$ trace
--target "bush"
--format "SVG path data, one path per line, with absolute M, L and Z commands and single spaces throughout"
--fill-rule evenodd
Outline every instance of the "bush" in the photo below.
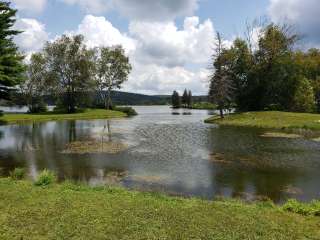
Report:
M 114 109 L 115 111 L 119 111 L 124 113 L 128 115 L 129 116 L 136 116 L 137 114 L 137 112 L 131 107 L 115 107 Z
M 0 117 L 4 116 L 4 113 L 1 109 L 0 112 Z
M 11 179 L 16 180 L 20 180 L 24 178 L 25 174 L 25 170 L 22 168 L 15 168 L 14 170 L 10 172 L 10 175 Z
M 298 201 L 294 199 L 290 199 L 286 204 L 284 204 L 282 208 L 287 211 L 291 212 L 296 213 L 307 216 L 309 215 L 320 216 L 320 201 L 313 201 L 310 203 L 306 203 L 298 202 Z
M 38 186 L 46 186 L 52 184 L 52 183 L 56 182 L 57 179 L 55 173 L 52 172 L 46 169 L 39 174 L 35 182 L 35 185 Z

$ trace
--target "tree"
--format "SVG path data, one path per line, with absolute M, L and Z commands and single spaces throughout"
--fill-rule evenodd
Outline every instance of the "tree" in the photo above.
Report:
M 188 105 L 188 93 L 187 89 L 185 89 L 183 95 L 182 96 L 182 100 L 181 98 L 182 102 L 181 100 L 183 107 L 185 107 L 185 109 Z
M 125 54 L 124 49 L 120 46 L 118 46 L 109 48 L 105 47 L 97 50 L 98 54 L 96 64 L 96 74 L 98 91 L 101 99 L 104 104 L 105 108 L 108 109 L 112 108 L 111 93 L 114 88 L 121 89 L 121 85 L 127 80 L 132 68 L 131 64 L 129 62 L 129 58 Z
M 46 111 L 46 107 L 43 99 L 43 95 L 47 92 L 46 75 L 46 61 L 42 53 L 32 54 L 28 67 L 27 72 L 27 80 L 20 86 L 21 92 L 24 97 L 29 109 L 29 112 L 33 113 L 37 113 L 41 112 Z
M 46 66 L 46 78 L 53 91 L 59 98 L 59 103 L 63 109 L 69 113 L 75 112 L 80 103 L 80 93 L 93 88 L 94 86 L 93 76 L 94 72 L 94 52 L 87 49 L 84 43 L 83 44 L 84 39 L 82 35 L 79 35 L 71 37 L 64 35 L 53 42 L 48 42 L 44 48 L 43 53 Z
M 314 111 L 316 107 L 315 102 L 315 98 L 313 89 L 309 80 L 304 77 L 302 77 L 297 88 L 293 98 L 294 102 L 293 106 L 293 110 L 297 112 L 314 112 Z
M 217 104 L 220 113 L 220 117 L 224 119 L 224 109 L 229 108 L 232 101 L 233 95 L 233 83 L 230 75 L 228 67 L 225 63 L 224 54 L 225 48 L 224 50 L 222 39 L 219 33 L 217 33 L 217 42 L 215 52 L 213 55 L 213 62 L 211 68 L 212 74 L 210 78 L 209 97 L 212 103 Z
M 192 108 L 193 103 L 192 94 L 191 90 L 189 90 L 188 95 L 188 102 L 187 103 L 189 108 Z
M 8 94 L 10 87 L 16 86 L 24 80 L 24 76 L 25 68 L 23 61 L 24 57 L 19 53 L 16 45 L 14 43 L 12 38 L 21 32 L 12 29 L 13 26 L 16 20 L 15 17 L 17 11 L 10 8 L 10 3 L 6 2 L 0 1 L 0 98 L 8 98 Z
M 181 106 L 181 102 L 179 94 L 177 91 L 174 91 L 172 95 L 172 104 L 173 108 L 180 108 Z

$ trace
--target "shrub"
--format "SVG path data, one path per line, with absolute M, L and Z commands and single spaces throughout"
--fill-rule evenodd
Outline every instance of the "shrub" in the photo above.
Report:
M 22 168 L 15 168 L 14 170 L 10 172 L 10 175 L 11 179 L 16 180 L 20 180 L 24 178 L 25 174 L 25 170 Z
M 137 114 L 137 112 L 131 107 L 115 107 L 114 109 L 115 111 L 119 111 L 124 113 L 128 115 L 129 116 L 136 116 Z
M 39 174 L 35 182 L 35 185 L 38 186 L 46 186 L 52 184 L 52 183 L 56 182 L 57 179 L 55 173 L 52 172 L 46 169 Z
M 4 113 L 1 109 L 0 112 L 0 117 L 4 116 Z
M 282 208 L 287 211 L 291 212 L 296 213 L 307 216 L 309 215 L 320 216 L 320 201 L 313 201 L 310 203 L 306 203 L 298 202 L 298 201 L 294 199 L 289 199 L 286 204 L 284 204 Z

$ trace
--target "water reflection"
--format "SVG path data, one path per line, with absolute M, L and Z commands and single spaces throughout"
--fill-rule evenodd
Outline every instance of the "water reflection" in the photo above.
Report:
M 15 167 L 25 167 L 33 179 L 42 169 L 47 168 L 56 171 L 60 180 L 69 179 L 88 183 L 93 185 L 100 184 L 120 184 L 129 188 L 157 191 L 164 191 L 171 194 L 180 195 L 194 195 L 205 198 L 211 199 L 217 196 L 240 197 L 248 199 L 263 198 L 267 197 L 279 202 L 291 197 L 306 201 L 320 196 L 318 188 L 320 167 L 319 150 L 320 143 L 306 139 L 262 138 L 264 130 L 224 127 L 204 124 L 203 120 L 208 117 L 209 111 L 189 110 L 178 110 L 179 115 L 174 115 L 175 110 L 165 107 L 137 107 L 140 116 L 130 119 L 116 120 L 70 121 L 39 123 L 24 125 L 16 125 L 0 126 L 0 167 L 5 175 Z M 111 144 L 124 144 L 126 148 L 113 152 L 104 151 Z M 86 151 L 81 152 L 71 151 L 67 154 L 63 153 L 70 144 Z

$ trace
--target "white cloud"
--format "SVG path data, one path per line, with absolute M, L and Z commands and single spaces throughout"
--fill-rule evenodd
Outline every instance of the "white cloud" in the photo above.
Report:
M 111 4 L 110 0 L 60 0 L 67 4 L 72 5 L 79 5 L 82 9 L 88 13 L 102 13 L 110 9 L 111 5 Z
M 199 17 L 191 17 L 184 20 L 184 27 L 181 31 L 177 28 L 174 22 L 132 22 L 129 27 L 130 33 L 138 42 L 136 57 L 139 62 L 147 63 L 150 62 L 162 65 L 175 67 L 176 66 L 183 66 L 189 63 L 200 64 L 206 63 L 212 53 L 213 42 L 215 37 L 215 31 L 212 22 L 208 20 L 201 24 L 199 24 Z
M 15 24 L 14 28 L 18 30 L 22 30 L 23 32 L 15 37 L 14 39 L 15 43 L 19 46 L 20 49 L 28 55 L 33 52 L 38 51 L 42 48 L 44 44 L 48 39 L 48 35 L 43 24 L 34 19 L 24 18 L 22 18 L 17 20 Z
M 270 0 L 270 4 L 268 9 L 271 19 L 276 22 L 287 22 L 296 26 L 301 33 L 306 35 L 309 41 L 320 44 L 320 27 L 319 29 L 320 21 L 319 15 L 320 9 L 320 0 Z
M 127 53 L 132 52 L 135 48 L 135 40 L 122 33 L 103 17 L 97 17 L 90 15 L 86 15 L 76 31 L 68 32 L 70 34 L 80 34 L 84 35 L 86 43 L 90 48 L 101 46 L 107 46 L 122 45 L 125 49 Z
M 47 2 L 45 1 L 47 0 L 12 0 L 12 3 L 13 1 L 15 7 L 20 10 L 25 10 L 30 12 L 34 12 L 38 13 L 42 11 L 45 7 Z
M 209 74 L 207 69 L 201 68 L 195 71 L 191 71 L 183 67 L 169 67 L 161 66 L 154 64 L 143 65 L 139 63 L 136 63 L 130 76 L 129 81 L 125 83 L 123 90 L 127 91 L 136 92 L 153 95 L 158 94 L 171 94 L 173 90 L 177 90 L 181 93 L 185 88 L 193 90 L 193 94 L 206 94 L 208 87 L 208 76 Z

